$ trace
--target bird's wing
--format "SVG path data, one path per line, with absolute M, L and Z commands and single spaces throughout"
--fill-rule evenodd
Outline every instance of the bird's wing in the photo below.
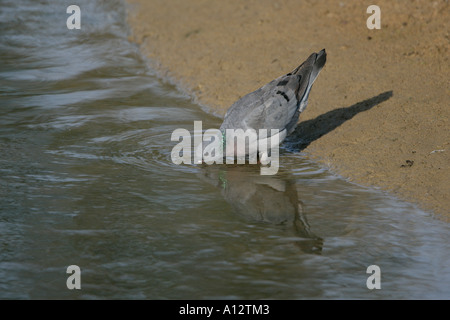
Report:
M 256 130 L 261 129 L 277 129 L 281 131 L 287 128 L 295 116 L 299 106 L 296 92 L 299 88 L 300 76 L 289 74 L 276 79 L 261 88 L 260 97 L 257 104 L 243 117 L 242 122 L 246 128 L 252 128 Z

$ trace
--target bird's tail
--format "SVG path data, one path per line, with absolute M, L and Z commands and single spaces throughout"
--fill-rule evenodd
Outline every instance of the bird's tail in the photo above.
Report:
M 310 73 L 310 85 L 313 85 L 312 84 L 325 64 L 326 62 L 326 53 L 325 49 L 323 49 L 318 53 L 313 53 L 299 66 L 291 72 L 293 74 L 302 75 L 302 76 L 309 71 Z
M 313 53 L 299 66 L 290 73 L 297 75 L 301 78 L 300 81 L 300 85 L 297 91 L 297 98 L 298 100 L 306 103 L 310 90 L 315 80 L 324 66 L 326 62 L 326 52 L 324 48 L 318 53 Z
M 323 49 L 318 53 L 316 55 L 315 60 L 313 64 L 313 69 L 310 76 L 309 85 L 311 86 L 324 66 L 326 62 L 326 53 L 325 49 Z

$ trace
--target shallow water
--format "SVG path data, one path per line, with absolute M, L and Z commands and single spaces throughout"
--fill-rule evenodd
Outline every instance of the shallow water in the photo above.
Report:
M 81 30 L 67 30 L 66 6 L 55 0 L 44 1 L 4 0 L 0 12 L 0 229 L 0 298 L 39 299 L 133 299 L 201 299 L 205 298 L 248 299 L 359 298 L 367 299 L 414 298 L 450 298 L 450 262 L 449 225 L 433 219 L 431 215 L 380 191 L 352 184 L 320 167 L 303 154 L 284 147 L 281 151 L 279 174 L 263 177 L 255 166 L 212 166 L 174 165 L 169 154 L 176 143 L 170 141 L 171 132 L 179 127 L 192 131 L 194 120 L 202 120 L 205 128 L 218 128 L 221 120 L 206 113 L 176 88 L 160 80 L 148 69 L 137 48 L 127 40 L 126 11 L 121 1 L 78 1 L 82 14 Z M 68 290 L 66 269 L 70 264 L 81 267 L 81 290 Z M 381 269 L 381 290 L 369 290 L 366 286 L 368 265 L 378 265 Z

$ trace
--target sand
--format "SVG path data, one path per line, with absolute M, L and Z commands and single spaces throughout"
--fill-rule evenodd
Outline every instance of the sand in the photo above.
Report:
M 228 0 L 224 1 L 190 0 L 128 0 L 131 31 L 130 39 L 138 44 L 151 65 L 163 77 L 178 84 L 201 104 L 221 117 L 234 101 L 279 76 L 292 70 L 312 53 L 327 48 L 327 63 L 313 86 L 306 111 L 302 113 L 294 138 L 298 139 L 297 150 L 302 151 L 340 175 L 361 184 L 385 189 L 402 199 L 412 202 L 445 221 L 450 221 L 450 192 L 449 165 L 450 161 L 449 98 L 449 28 L 450 10 L 448 1 L 376 0 L 381 10 L 381 29 L 369 30 L 365 23 L 370 16 L 365 9 L 375 1 Z

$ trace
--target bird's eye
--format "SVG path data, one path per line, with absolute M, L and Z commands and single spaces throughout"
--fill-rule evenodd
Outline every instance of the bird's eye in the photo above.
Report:
M 204 155 L 206 156 L 209 156 L 209 153 L 207 152 L 206 151 Z

